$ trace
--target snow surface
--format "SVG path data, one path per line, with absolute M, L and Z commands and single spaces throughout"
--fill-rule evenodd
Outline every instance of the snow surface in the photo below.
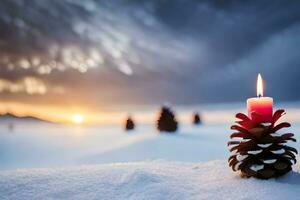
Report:
M 18 125 L 13 133 L 0 132 L 0 169 L 17 169 L 22 168 L 51 167 L 62 167 L 86 164 L 113 163 L 118 162 L 131 162 L 161 159 L 171 161 L 181 161 L 196 162 L 227 158 L 229 154 L 226 146 L 230 132 L 229 125 L 207 125 L 196 127 L 189 125 L 181 125 L 177 134 L 159 134 L 152 125 L 138 125 L 137 130 L 128 133 L 124 132 L 120 126 L 71 127 L 44 125 L 40 127 L 36 125 L 24 126 Z
M 207 123 L 198 127 L 182 123 L 177 134 L 158 134 L 154 125 L 138 125 L 136 130 L 128 133 L 124 132 L 121 126 L 112 125 L 102 126 L 78 127 L 43 124 L 15 124 L 15 129 L 10 133 L 5 124 L 0 124 L 0 200 L 55 199 L 121 199 L 145 199 L 150 200 L 154 199 L 163 200 L 176 199 L 180 200 L 187 199 L 242 199 L 246 200 L 261 199 L 299 199 L 300 183 L 300 165 L 298 164 L 294 167 L 294 171 L 285 176 L 275 180 L 264 181 L 253 179 L 242 179 L 229 168 L 227 162 L 229 152 L 226 145 L 232 132 L 229 128 L 231 124 L 227 123 Z M 295 121 L 287 132 L 293 132 L 298 142 L 291 145 L 300 150 L 300 124 Z M 300 115 L 296 108 L 288 112 L 293 113 L 295 117 Z
M 218 200 L 231 199 L 242 199 L 246 200 L 255 199 L 271 200 L 296 199 L 299 197 L 300 178 L 300 165 L 296 166 L 293 172 L 281 178 L 266 181 L 253 179 L 242 179 L 228 168 L 226 161 L 217 160 L 199 163 L 191 163 L 163 161 L 156 161 L 129 163 L 106 164 L 54 169 L 28 169 L 13 171 L 4 171 L 0 172 L 0 199 L 5 200 L 46 199 L 88 199 L 115 200 L 113 199 L 146 200 L 155 200 L 210 199 Z
M 85 164 L 92 164 L 157 160 L 195 162 L 227 159 L 229 155 L 227 144 L 231 131 L 229 128 L 231 124 L 207 124 L 197 127 L 187 124 L 182 124 L 177 134 L 159 134 L 152 125 L 138 125 L 137 130 L 127 133 L 123 131 L 121 126 L 70 127 L 47 125 L 17 125 L 14 131 L 9 134 L 4 127 L 0 128 L 0 170 L 44 167 L 42 168 L 74 166 Z M 294 133 L 297 140 L 300 141 L 300 125 L 294 124 L 290 131 Z M 300 150 L 300 142 L 290 144 Z

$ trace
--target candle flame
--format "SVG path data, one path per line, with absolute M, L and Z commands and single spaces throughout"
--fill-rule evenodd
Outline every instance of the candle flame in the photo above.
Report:
M 262 97 L 263 95 L 263 80 L 261 75 L 259 72 L 257 79 L 257 95 L 258 97 Z

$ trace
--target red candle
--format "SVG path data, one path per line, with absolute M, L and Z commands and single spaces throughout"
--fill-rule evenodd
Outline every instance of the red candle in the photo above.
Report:
M 260 74 L 258 74 L 257 83 L 257 97 L 255 98 L 251 98 L 247 99 L 247 104 L 248 114 L 251 119 L 257 124 L 266 122 L 270 122 L 272 121 L 273 109 L 273 98 L 269 97 L 263 97 L 263 82 L 262 78 Z

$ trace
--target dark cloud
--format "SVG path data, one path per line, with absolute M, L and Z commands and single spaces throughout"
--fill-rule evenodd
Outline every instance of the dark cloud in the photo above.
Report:
M 178 0 L 152 1 L 118 0 L 114 1 L 80 0 L 2 0 L 0 8 L 0 50 L 1 80 L 21 82 L 26 77 L 35 77 L 45 85 L 49 91 L 55 91 L 55 88 L 63 88 L 63 93 L 50 92 L 43 95 L 26 96 L 26 94 L 18 95 L 18 99 L 45 102 L 51 101 L 88 103 L 93 105 L 120 104 L 154 104 L 166 101 L 182 104 L 209 102 L 240 101 L 254 94 L 256 74 L 262 72 L 267 82 L 267 94 L 273 95 L 279 100 L 299 100 L 300 83 L 297 81 L 300 75 L 300 57 L 299 53 L 300 37 L 300 2 L 294 1 L 212 1 Z M 15 94 L 6 93 L 5 98 L 13 98 Z

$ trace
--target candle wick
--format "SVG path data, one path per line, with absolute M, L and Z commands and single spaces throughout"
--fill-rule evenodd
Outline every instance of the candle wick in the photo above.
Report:
M 260 94 L 257 96 L 260 98 L 263 96 Z

